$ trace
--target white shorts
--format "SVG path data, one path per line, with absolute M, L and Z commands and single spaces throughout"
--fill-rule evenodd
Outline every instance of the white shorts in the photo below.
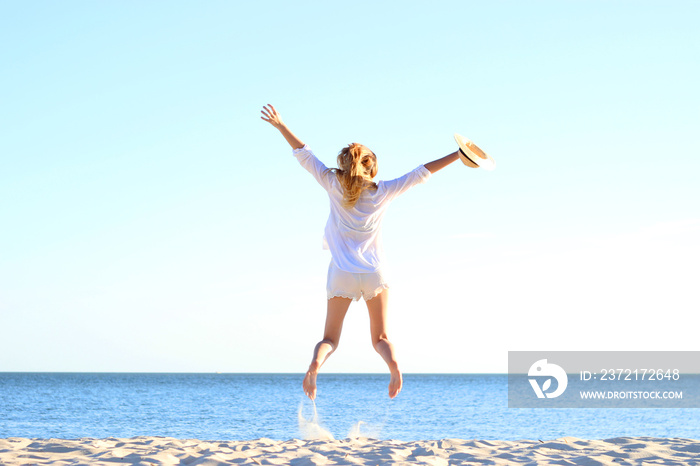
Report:
M 343 297 L 352 299 L 356 301 L 363 297 L 365 301 L 369 300 L 375 297 L 383 290 L 389 288 L 385 278 L 381 270 L 376 272 L 368 273 L 352 273 L 341 270 L 331 261 L 328 271 L 327 288 L 327 293 L 328 299 L 335 297 Z

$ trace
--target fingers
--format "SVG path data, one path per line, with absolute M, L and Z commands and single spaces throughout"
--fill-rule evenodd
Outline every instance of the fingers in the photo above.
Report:
M 261 119 L 268 122 L 278 121 L 279 117 L 276 111 L 272 105 L 268 104 L 269 105 L 263 106 L 261 112 L 263 116 L 261 116 Z
M 261 115 L 262 113 L 261 119 L 262 119 L 267 122 L 271 123 L 274 120 L 272 112 L 266 107 L 263 107 L 263 110 L 261 110 Z

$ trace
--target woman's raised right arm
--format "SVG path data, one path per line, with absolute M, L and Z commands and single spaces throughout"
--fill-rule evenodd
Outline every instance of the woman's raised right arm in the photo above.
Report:
M 275 109 L 272 105 L 269 104 L 263 107 L 261 119 L 267 122 L 280 131 L 280 132 L 293 149 L 301 149 L 305 144 L 288 129 Z
M 424 164 L 424 165 L 432 174 L 452 163 L 459 159 L 459 153 L 456 151 L 446 156 L 428 163 Z

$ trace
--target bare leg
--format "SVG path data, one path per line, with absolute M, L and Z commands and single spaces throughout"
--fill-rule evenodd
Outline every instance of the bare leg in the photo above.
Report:
M 312 360 L 303 382 L 303 388 L 305 393 L 310 399 L 314 400 L 316 396 L 316 380 L 318 371 L 330 355 L 337 349 L 342 329 L 344 318 L 352 300 L 348 298 L 335 297 L 328 300 L 327 314 L 323 339 L 315 347 Z
M 388 302 L 388 290 L 384 289 L 380 294 L 371 299 L 366 302 L 368 308 L 370 320 L 370 328 L 373 345 L 375 349 L 385 361 L 390 371 L 391 375 L 388 391 L 390 399 L 396 397 L 401 390 L 402 386 L 402 376 L 396 360 L 394 347 L 387 337 L 386 329 Z

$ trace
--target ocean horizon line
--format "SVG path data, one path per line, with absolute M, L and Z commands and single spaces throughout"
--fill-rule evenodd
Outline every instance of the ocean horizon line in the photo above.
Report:
M 299 375 L 303 376 L 306 372 L 243 372 L 211 371 L 37 371 L 33 370 L 31 371 L 0 371 L 0 374 L 153 374 L 164 375 L 168 374 L 187 375 L 187 374 L 198 375 L 210 374 L 215 375 Z M 407 372 L 403 372 L 402 375 L 500 375 L 507 376 L 508 372 Z M 389 375 L 388 372 L 322 372 L 318 375 Z

